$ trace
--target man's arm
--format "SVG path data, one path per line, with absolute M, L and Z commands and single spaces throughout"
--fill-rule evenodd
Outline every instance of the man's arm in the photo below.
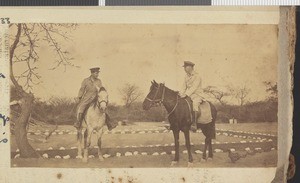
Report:
M 186 90 L 185 93 L 187 96 L 191 96 L 200 86 L 201 88 L 201 83 L 202 81 L 199 75 L 197 75 L 194 80 L 193 83 L 192 87 Z
M 108 93 L 106 97 L 107 104 L 107 106 L 109 102 L 109 98 Z
M 86 80 L 83 80 L 82 84 L 81 82 L 81 86 L 78 94 L 78 97 L 80 100 L 85 92 L 86 84 Z
M 102 87 L 104 87 L 101 80 L 99 78 L 99 85 L 100 89 Z

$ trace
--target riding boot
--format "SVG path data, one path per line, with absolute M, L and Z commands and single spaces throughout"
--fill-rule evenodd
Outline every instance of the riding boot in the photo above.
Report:
M 78 116 L 78 118 L 76 122 L 75 120 L 74 127 L 78 129 L 82 126 L 81 125 L 83 120 L 83 113 L 79 113 Z
M 198 113 L 197 111 L 194 111 L 193 120 L 193 122 L 190 129 L 191 129 L 192 132 L 196 132 L 197 131 L 197 127 Z
M 117 125 L 117 124 L 112 122 L 108 114 L 106 113 L 105 112 L 106 116 L 105 122 L 107 126 L 109 131 L 110 131 L 116 127 Z

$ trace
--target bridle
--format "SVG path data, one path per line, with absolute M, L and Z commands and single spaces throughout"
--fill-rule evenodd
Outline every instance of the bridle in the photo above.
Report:
M 108 101 L 104 100 L 100 100 L 102 101 L 97 101 L 97 105 L 101 106 L 99 105 L 104 102 L 107 106 L 108 105 Z
M 146 101 L 147 100 L 151 102 L 150 104 L 150 108 L 154 105 L 152 104 L 156 104 L 159 103 L 160 105 L 164 102 L 165 96 L 165 90 L 166 86 L 165 88 L 164 84 L 160 83 L 158 87 L 154 87 L 157 89 L 155 94 L 153 98 L 154 99 L 152 99 L 148 97 L 146 97 Z M 176 103 L 172 110 L 168 113 L 167 117 L 168 117 L 174 112 L 178 105 L 178 101 L 179 97 L 177 94 Z M 161 86 L 162 87 L 163 87 L 162 95 L 160 99 L 158 98 L 157 100 L 157 96 Z
M 105 108 L 104 111 L 101 107 L 101 103 L 105 103 L 107 107 L 108 103 L 108 101 L 104 100 L 98 101 L 98 99 L 96 105 L 98 109 L 102 112 L 105 112 Z
M 163 84 L 159 84 L 159 86 L 157 86 L 159 87 L 153 86 L 157 89 L 155 94 L 153 98 L 153 99 L 148 98 L 150 97 L 146 97 L 146 101 L 147 100 L 151 102 L 150 104 L 150 107 L 154 106 L 152 105 L 157 103 L 161 104 L 163 103 L 165 96 L 165 88 Z M 156 99 L 161 86 L 163 87 L 162 95 L 160 99 Z
M 98 94 L 97 96 L 97 101 L 96 105 L 100 110 L 101 103 L 105 103 L 106 105 L 107 107 L 108 105 L 108 100 L 103 99 L 100 101 L 98 101 Z

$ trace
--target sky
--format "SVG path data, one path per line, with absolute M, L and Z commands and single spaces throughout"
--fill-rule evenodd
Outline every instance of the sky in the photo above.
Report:
M 81 68 L 68 67 L 66 71 L 62 68 L 54 70 L 48 70 L 53 66 L 54 54 L 45 43 L 41 43 L 38 49 L 39 61 L 36 65 L 39 73 L 42 77 L 42 82 L 33 89 L 35 96 L 47 101 L 50 97 L 55 96 L 74 98 L 77 94 L 83 79 L 89 77 L 90 73 L 89 68 L 94 67 L 101 67 L 100 78 L 108 91 L 110 103 L 122 104 L 121 95 L 119 91 L 126 83 L 134 84 L 139 87 L 143 94 L 142 99 L 147 95 L 153 78 L 158 82 L 164 82 L 169 88 L 177 90 L 181 87 L 185 73 L 182 66 L 184 60 L 189 60 L 195 63 L 195 70 L 202 76 L 203 87 L 212 86 L 223 87 L 229 85 L 240 88 L 244 85 L 251 89 L 248 100 L 253 101 L 266 99 L 267 95 L 263 81 L 277 82 L 278 46 L 277 25 L 189 25 L 137 24 L 79 24 L 77 28 L 68 34 L 72 40 L 68 41 L 58 38 L 57 39 L 70 53 L 74 59 L 72 63 Z M 23 72 L 25 68 L 17 63 L 14 67 L 15 74 Z M 236 103 L 233 98 L 231 103 Z

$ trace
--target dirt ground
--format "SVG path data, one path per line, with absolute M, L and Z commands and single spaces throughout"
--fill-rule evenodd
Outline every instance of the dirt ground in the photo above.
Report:
M 170 154 L 166 154 L 164 155 L 144 155 L 113 157 L 109 157 L 102 162 L 95 158 L 90 158 L 88 163 L 84 163 L 79 159 L 24 159 L 21 158 L 13 159 L 11 163 L 12 167 L 79 167 L 111 168 L 160 167 L 169 167 L 174 155 Z M 214 153 L 214 160 L 207 162 L 200 162 L 201 154 L 193 154 L 194 160 L 194 167 L 275 167 L 277 162 L 277 150 L 273 150 L 268 152 L 257 153 L 254 155 L 249 155 L 245 158 L 240 159 L 236 163 L 232 163 L 228 157 L 228 153 L 224 152 Z M 117 148 L 129 146 L 152 145 L 162 144 L 162 145 L 174 143 L 173 137 L 172 133 L 146 133 L 142 134 L 104 134 L 102 140 L 102 148 Z M 34 148 L 38 148 L 42 150 L 46 150 L 50 147 L 56 149 L 63 147 L 67 149 L 76 146 L 76 135 L 65 134 L 63 135 L 53 135 L 45 143 L 38 140 L 43 139 L 43 135 L 28 135 L 29 141 Z M 216 124 L 217 129 L 263 133 L 277 135 L 277 123 L 249 123 L 245 124 Z M 163 123 L 134 123 L 124 126 L 118 126 L 114 131 L 135 130 L 150 130 L 165 129 Z M 218 135 L 214 143 L 237 142 L 244 140 L 244 139 L 237 137 L 230 137 L 222 135 Z M 200 144 L 204 142 L 204 137 L 202 133 L 191 133 L 191 142 L 194 144 Z M 181 150 L 181 160 L 175 167 L 187 167 L 187 154 L 183 154 Z M 11 149 L 14 153 L 17 149 L 13 134 L 11 137 Z M 59 126 L 57 130 L 67 130 L 74 131 L 75 129 L 71 126 Z M 180 144 L 184 146 L 184 137 L 182 133 L 180 135 Z M 96 135 L 93 135 L 92 140 L 92 146 L 96 146 Z M 35 129 L 29 129 L 35 131 L 37 130 L 44 131 L 45 128 L 39 128 L 35 127 Z M 54 127 L 48 127 L 49 130 Z
M 12 167 L 50 167 L 55 168 L 59 167 L 64 168 L 116 168 L 150 168 L 157 167 L 155 168 L 169 167 L 174 156 L 175 155 L 160 155 L 156 156 L 148 155 L 146 156 L 140 155 L 137 156 L 108 158 L 103 161 L 100 161 L 96 158 L 89 159 L 89 163 L 84 163 L 79 159 L 18 159 L 12 159 Z M 236 162 L 237 163 L 232 163 L 228 157 L 228 153 L 215 153 L 213 161 L 201 162 L 200 159 L 201 155 L 197 154 L 193 155 L 194 160 L 193 167 L 203 167 L 207 168 L 218 167 L 275 167 L 277 160 L 277 151 L 272 151 L 268 152 L 258 153 L 253 156 L 249 156 Z M 180 162 L 174 167 L 187 167 L 187 154 L 180 154 Z

